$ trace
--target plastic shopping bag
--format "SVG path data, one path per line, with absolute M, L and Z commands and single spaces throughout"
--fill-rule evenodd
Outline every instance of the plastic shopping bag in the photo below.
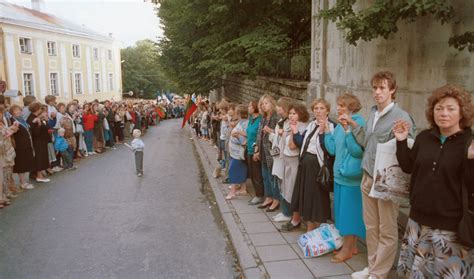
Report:
M 400 205 L 405 206 L 409 206 L 409 193 L 410 175 L 403 172 L 400 167 L 396 156 L 396 140 L 393 139 L 385 143 L 377 145 L 377 148 L 373 174 L 374 180 L 369 196 L 375 198 L 385 200 L 390 200 Z M 408 141 L 408 147 L 410 148 L 413 146 L 414 140 L 409 138 Z
M 324 223 L 320 225 L 320 227 L 315 229 L 300 236 L 298 240 L 298 246 L 302 249 L 303 253 L 306 258 L 320 256 L 341 248 L 343 244 L 343 239 L 339 232 L 333 224 L 326 224 Z

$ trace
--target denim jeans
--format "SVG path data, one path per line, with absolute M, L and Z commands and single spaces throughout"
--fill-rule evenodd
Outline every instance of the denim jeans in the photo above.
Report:
M 93 130 L 88 130 L 84 131 L 84 138 L 86 145 L 88 153 L 89 152 L 93 152 Z
M 219 142 L 219 149 L 223 156 L 219 163 L 220 163 L 222 169 L 226 168 L 227 165 L 228 167 L 228 156 L 227 152 L 225 148 L 225 140 L 220 139 Z
M 287 217 L 291 217 L 293 215 L 290 212 L 290 205 L 286 200 L 282 198 L 281 201 L 280 206 L 281 204 L 281 211 L 283 215 Z
M 280 193 L 279 189 L 278 184 L 275 177 L 271 174 L 271 169 L 270 169 L 265 165 L 267 164 L 262 164 L 262 172 L 264 188 L 264 192 L 265 197 L 267 197 L 275 199 L 280 200 Z

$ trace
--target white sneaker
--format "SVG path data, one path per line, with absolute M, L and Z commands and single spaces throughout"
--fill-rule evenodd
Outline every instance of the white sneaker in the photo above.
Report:
M 53 170 L 51 171 L 55 172 L 59 172 L 63 170 L 63 168 L 57 166 L 51 169 Z
M 273 218 L 274 223 L 275 222 L 286 222 L 291 221 L 291 217 L 288 217 L 283 214 L 283 213 L 281 213 L 277 215 Z
M 42 183 L 50 182 L 50 179 L 46 178 L 36 178 L 36 181 L 39 182 L 44 182 Z
M 30 190 L 35 188 L 34 187 L 32 184 L 29 183 L 25 183 L 20 186 L 23 190 L 24 189 Z
M 271 218 L 272 220 L 273 222 L 274 220 L 274 219 L 284 214 L 280 212 L 280 213 L 277 214 Z
M 351 276 L 352 279 L 368 279 L 370 274 L 369 273 L 368 267 L 367 267 L 362 270 L 357 272 L 352 273 Z

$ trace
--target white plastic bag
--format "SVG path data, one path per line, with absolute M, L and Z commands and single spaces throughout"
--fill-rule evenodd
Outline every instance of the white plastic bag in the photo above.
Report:
M 306 258 L 320 256 L 341 248 L 343 244 L 343 238 L 333 224 L 328 224 L 324 223 L 320 225 L 320 227 L 315 229 L 300 236 L 298 240 L 298 246 L 302 249 L 303 253 Z
M 390 200 L 400 205 L 407 206 L 409 205 L 409 193 L 410 175 L 403 172 L 400 167 L 396 155 L 396 138 L 382 144 L 377 144 L 377 148 L 373 175 L 374 181 L 369 196 L 375 198 L 385 200 Z M 408 141 L 408 147 L 410 148 L 413 146 L 414 140 L 409 138 Z

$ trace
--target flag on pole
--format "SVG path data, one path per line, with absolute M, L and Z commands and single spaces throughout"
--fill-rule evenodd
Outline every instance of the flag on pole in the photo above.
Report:
M 190 118 L 191 116 L 197 108 L 197 106 L 193 100 L 191 99 L 190 98 L 187 104 L 185 109 L 185 113 L 182 124 L 182 127 L 183 129 L 186 123 Z
M 157 106 L 155 110 L 157 114 L 158 114 L 161 119 L 164 119 L 166 114 L 164 110 L 161 106 Z

